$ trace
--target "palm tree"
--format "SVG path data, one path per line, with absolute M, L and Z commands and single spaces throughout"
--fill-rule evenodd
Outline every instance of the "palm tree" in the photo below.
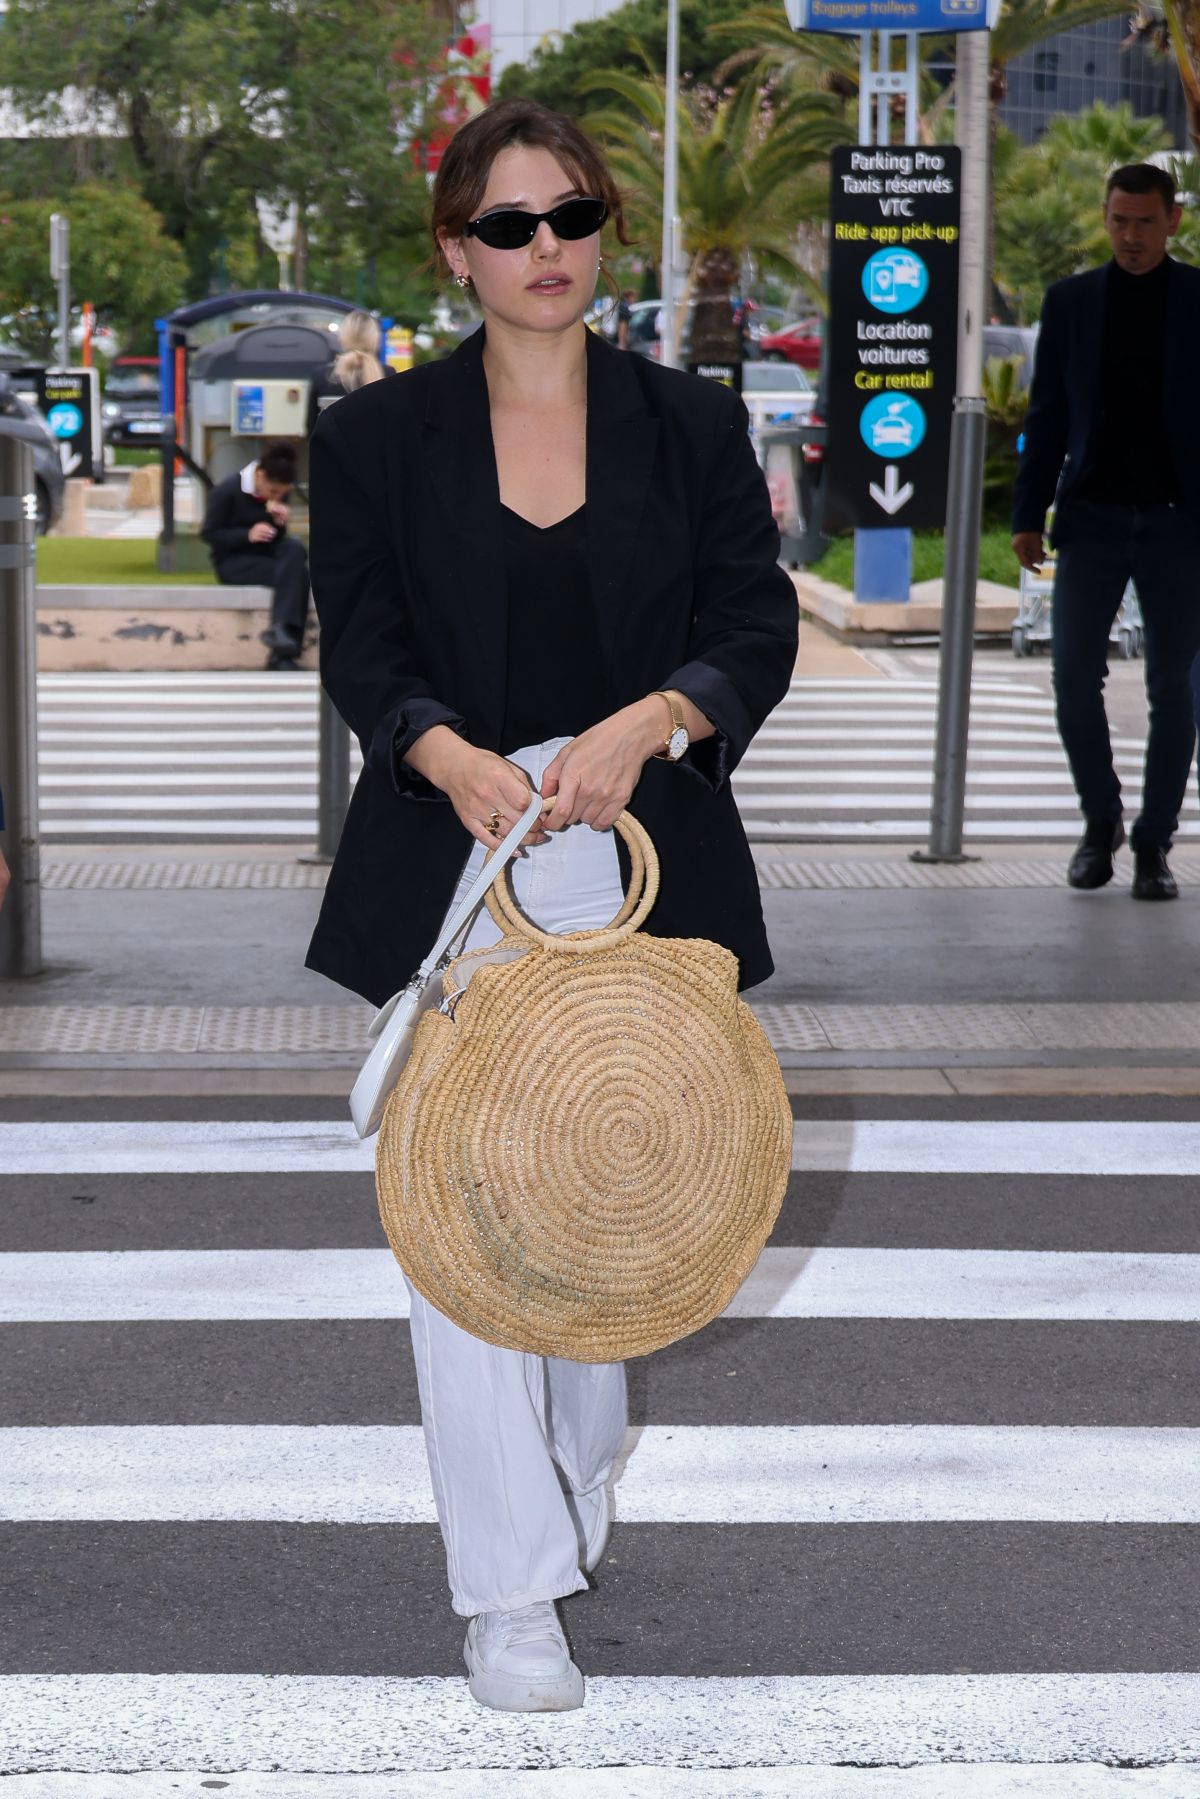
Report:
M 713 39 L 744 42 L 747 33 L 753 31 L 757 47 L 735 52 L 722 67 L 729 71 L 752 63 L 783 78 L 787 84 L 819 85 L 844 96 L 858 93 L 859 71 L 857 45 L 852 39 L 794 31 L 781 6 L 765 5 L 749 10 L 741 19 L 710 26 Z M 995 110 L 1007 93 L 1007 66 L 1013 59 L 1047 39 L 1099 20 L 1129 12 L 1128 0 L 1003 0 L 997 24 L 990 34 L 990 97 Z M 932 139 L 938 118 L 953 92 L 953 82 L 944 90 L 928 76 L 922 77 L 922 133 L 926 140 Z M 920 42 L 923 61 L 944 57 L 947 39 L 923 33 Z M 1200 0 L 1167 0 L 1168 6 L 1190 6 L 1200 21 Z
M 691 350 L 696 359 L 736 360 L 739 348 L 729 301 L 747 255 L 786 268 L 819 298 L 815 285 L 798 260 L 797 230 L 802 223 L 823 217 L 827 206 L 827 156 L 834 145 L 854 139 L 841 102 L 832 94 L 811 92 L 779 97 L 750 80 L 722 93 L 682 91 L 678 107 L 679 207 L 690 268 L 680 307 L 696 297 Z M 618 70 L 597 71 L 583 80 L 583 91 L 612 93 L 620 103 L 588 116 L 587 127 L 605 140 L 616 177 L 629 196 L 632 221 L 654 245 L 660 244 L 665 86 L 649 68 L 645 77 Z
M 1185 93 L 1192 141 L 1200 150 L 1200 5 L 1197 0 L 1140 0 L 1133 25 L 1133 37 L 1147 40 L 1160 51 L 1173 50 Z

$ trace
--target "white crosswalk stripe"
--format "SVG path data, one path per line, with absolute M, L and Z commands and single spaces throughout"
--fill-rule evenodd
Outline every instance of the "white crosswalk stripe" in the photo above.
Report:
M 11 1592 L 0 1671 L 0 1767 L 16 1799 L 155 1799 L 220 1780 L 234 1799 L 382 1799 L 509 1792 L 532 1799 L 793 1799 L 1194 1799 L 1200 1799 L 1200 1676 L 1173 1620 L 1187 1614 L 1188 1545 L 1200 1523 L 1200 1419 L 1170 1379 L 1177 1414 L 1067 1416 L 1033 1424 L 1006 1354 L 1033 1330 L 1038 1353 L 1020 1364 L 1053 1394 L 1062 1333 L 1112 1333 L 1134 1359 L 1159 1332 L 1164 1370 L 1200 1321 L 1200 1240 L 1135 1250 L 1140 1213 L 1116 1183 L 1136 1175 L 1164 1209 L 1186 1194 L 1200 1162 L 1200 1123 L 1122 1118 L 954 1116 L 798 1119 L 793 1153 L 800 1192 L 858 1194 L 854 1240 L 839 1239 L 836 1208 L 816 1242 L 779 1232 L 718 1326 L 669 1352 L 699 1416 L 663 1414 L 650 1361 L 649 1413 L 630 1429 L 616 1475 L 617 1531 L 596 1593 L 568 1603 L 588 1686 L 584 1711 L 549 1719 L 488 1713 L 472 1705 L 452 1658 L 421 1647 L 445 1608 L 424 1439 L 410 1400 L 366 1418 L 334 1378 L 320 1405 L 303 1339 L 352 1339 L 355 1357 L 401 1354 L 407 1292 L 390 1250 L 348 1235 L 348 1207 L 368 1205 L 372 1153 L 341 1119 L 226 1118 L 214 1100 L 209 1117 L 0 1121 L 0 1164 L 13 1204 L 0 1251 L 0 1404 L 21 1387 L 23 1412 L 0 1415 L 0 1513 Z M 992 1343 L 977 1419 L 885 1415 L 852 1406 L 868 1344 L 900 1345 L 951 1379 Z M 932 1223 L 978 1179 L 1055 1195 L 1059 1248 L 946 1247 Z M 798 1381 L 816 1329 L 837 1331 L 846 1371 L 815 1414 L 761 1414 L 741 1423 L 725 1379 L 776 1363 Z M 819 1608 L 873 1554 L 878 1616 L 841 1615 L 813 1650 Z M 898 1237 L 897 1182 L 929 1204 L 929 1237 Z M 1095 1213 L 1121 1220 L 1126 1248 L 1069 1247 Z M 616 1639 L 586 1636 L 608 1585 L 631 1611 Z M 1077 1620 L 1118 1593 L 1127 1611 L 1076 1642 Z M 1060 1563 L 1068 1568 L 1046 1623 L 1025 1616 Z M 695 1582 L 705 1624 L 681 1636 L 674 1617 Z M 300 1595 L 302 1628 L 276 1660 L 270 1647 Z M 732 1640 L 714 1634 L 749 1584 L 755 1593 Z M 773 1617 L 787 1652 L 762 1669 L 763 1630 Z M 589 1672 L 587 1659 L 616 1640 L 617 1671 Z M 355 1554 L 386 1607 L 357 1622 L 368 1598 Z M 1128 1636 L 1141 1604 L 1154 1616 L 1132 1648 Z M 1097 1666 L 1092 1645 L 1111 1629 L 1114 1647 Z M 864 1622 L 867 1648 L 837 1660 Z M 1174 1573 L 1154 1587 L 1156 1564 L 1171 1553 Z M 272 1366 L 296 1377 L 271 1390 Z
M 1200 1322 L 1200 1255 L 1045 1251 L 768 1247 L 726 1311 L 730 1318 L 900 1318 Z M 407 1293 L 388 1249 L 315 1250 L 29 1251 L 0 1255 L 0 1323 L 253 1319 L 396 1319 L 408 1317 Z
M 618 1479 L 621 1519 L 627 1523 L 846 1523 L 984 1520 L 1200 1523 L 1200 1430 L 932 1426 L 818 1427 L 689 1427 L 674 1425 L 631 1430 Z M 421 1427 L 257 1427 L 65 1427 L 0 1430 L 0 1520 L 169 1520 L 240 1519 L 351 1523 L 434 1523 L 436 1518 Z
M 39 678 L 39 737 L 42 754 L 42 813 L 46 838 L 216 839 L 309 840 L 316 829 L 317 683 L 313 674 L 46 674 Z M 798 677 L 757 738 L 734 777 L 735 794 L 752 840 L 922 840 L 928 829 L 937 705 L 933 671 L 918 679 Z M 1047 694 L 1015 673 L 1008 678 L 985 672 L 974 680 L 965 823 L 975 838 L 1067 841 L 1079 836 L 1078 809 Z M 1137 790 L 1145 757 L 1142 739 L 1115 733 L 1114 749 L 1124 782 Z M 1179 834 L 1200 835 L 1196 798 L 1189 792 Z M 362 767 L 357 745 L 351 744 L 352 773 Z
M 1131 1175 L 1195 1177 L 1200 1173 L 1200 1122 L 1114 1120 L 1100 1133 L 1090 1121 L 802 1120 L 793 1125 L 792 1170 L 892 1173 L 966 1173 Z M 374 1170 L 377 1138 L 359 1139 L 350 1123 L 260 1120 L 0 1123 L 0 1167 L 11 1174 L 73 1171 L 103 1173 L 369 1172 Z
M 685 1756 L 688 1769 L 718 1768 L 727 1783 L 743 1768 L 787 1770 L 795 1793 L 842 1798 L 893 1793 L 879 1773 L 850 1787 L 816 1785 L 828 1765 L 843 1760 L 864 1768 L 952 1759 L 955 1784 L 898 1786 L 902 1799 L 988 1799 L 1005 1793 L 1070 1799 L 1133 1793 L 1140 1799 L 1189 1799 L 1196 1793 L 1200 1675 L 1104 1673 L 844 1678 L 824 1676 L 595 1678 L 582 1711 L 545 1717 L 483 1713 L 472 1705 L 462 1680 L 142 1673 L 0 1678 L 0 1743 L 9 1738 L 24 1767 L 220 1769 L 252 1768 L 342 1770 L 352 1777 L 385 1770 L 391 1779 L 413 1770 L 482 1771 L 534 1765 L 555 1770 L 548 1791 L 592 1795 L 591 1770 L 645 1768 L 662 1775 Z M 975 1784 L 973 1764 L 1054 1763 L 1055 1786 Z M 1137 1773 L 1124 1773 L 1104 1786 L 1075 1786 L 1079 1761 L 1112 1759 L 1119 1744 L 1121 1757 L 1169 1783 L 1139 1786 Z M 385 1790 L 448 1792 L 480 1799 L 481 1785 Z M 602 1792 L 674 1792 L 675 1788 L 613 1786 Z M 729 1784 L 701 1792 L 755 1793 L 755 1787 Z M 491 1773 L 489 1790 L 511 1792 L 506 1777 Z M 340 1799 L 343 1787 L 326 1782 L 319 1799 Z M 566 1785 L 572 1769 L 590 1771 L 577 1785 Z

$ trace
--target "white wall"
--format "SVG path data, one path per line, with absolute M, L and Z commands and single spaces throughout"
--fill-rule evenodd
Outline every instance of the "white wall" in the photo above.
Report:
M 582 21 L 599 17 L 615 9 L 620 0 L 477 0 L 479 23 L 490 22 L 493 53 L 493 71 L 496 76 L 512 61 L 524 61 L 548 34 L 565 32 Z

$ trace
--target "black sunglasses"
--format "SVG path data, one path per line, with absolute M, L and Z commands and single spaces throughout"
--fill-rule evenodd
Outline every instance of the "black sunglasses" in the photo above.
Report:
M 467 223 L 464 235 L 474 236 L 489 247 L 506 250 L 523 247 L 531 243 L 541 223 L 547 222 L 556 237 L 566 241 L 581 240 L 599 231 L 607 219 L 608 209 L 605 201 L 589 198 L 574 198 L 561 203 L 547 212 L 537 213 L 513 208 L 493 212 Z

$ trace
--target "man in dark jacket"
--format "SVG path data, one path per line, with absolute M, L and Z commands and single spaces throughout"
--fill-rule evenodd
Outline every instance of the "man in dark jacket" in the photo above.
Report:
M 218 580 L 225 585 L 268 585 L 272 588 L 271 622 L 261 639 L 269 647 L 267 669 L 296 669 L 303 645 L 310 590 L 307 557 L 302 543 L 287 535 L 288 508 L 285 501 L 295 478 L 295 450 L 289 443 L 270 445 L 258 460 L 215 486 L 210 494 L 202 534 L 209 546 Z
M 1119 168 L 1108 180 L 1105 220 L 1114 256 L 1106 266 L 1054 284 L 1045 296 L 1023 452 L 1014 493 L 1013 548 L 1022 566 L 1035 571 L 1043 560 L 1046 510 L 1054 503 L 1053 543 L 1058 556 L 1053 599 L 1052 657 L 1058 723 L 1087 826 L 1067 871 L 1071 886 L 1096 889 L 1112 879 L 1114 854 L 1124 839 L 1120 783 L 1115 772 L 1103 694 L 1109 634 L 1128 582 L 1133 580 L 1143 613 L 1150 720 L 1141 811 L 1131 830 L 1135 899 L 1172 899 L 1178 891 L 1167 861 L 1196 741 L 1188 673 L 1200 647 L 1200 369 L 1195 349 L 1196 322 L 1200 317 L 1200 271 L 1171 260 L 1166 249 L 1181 220 L 1172 178 L 1151 164 Z

